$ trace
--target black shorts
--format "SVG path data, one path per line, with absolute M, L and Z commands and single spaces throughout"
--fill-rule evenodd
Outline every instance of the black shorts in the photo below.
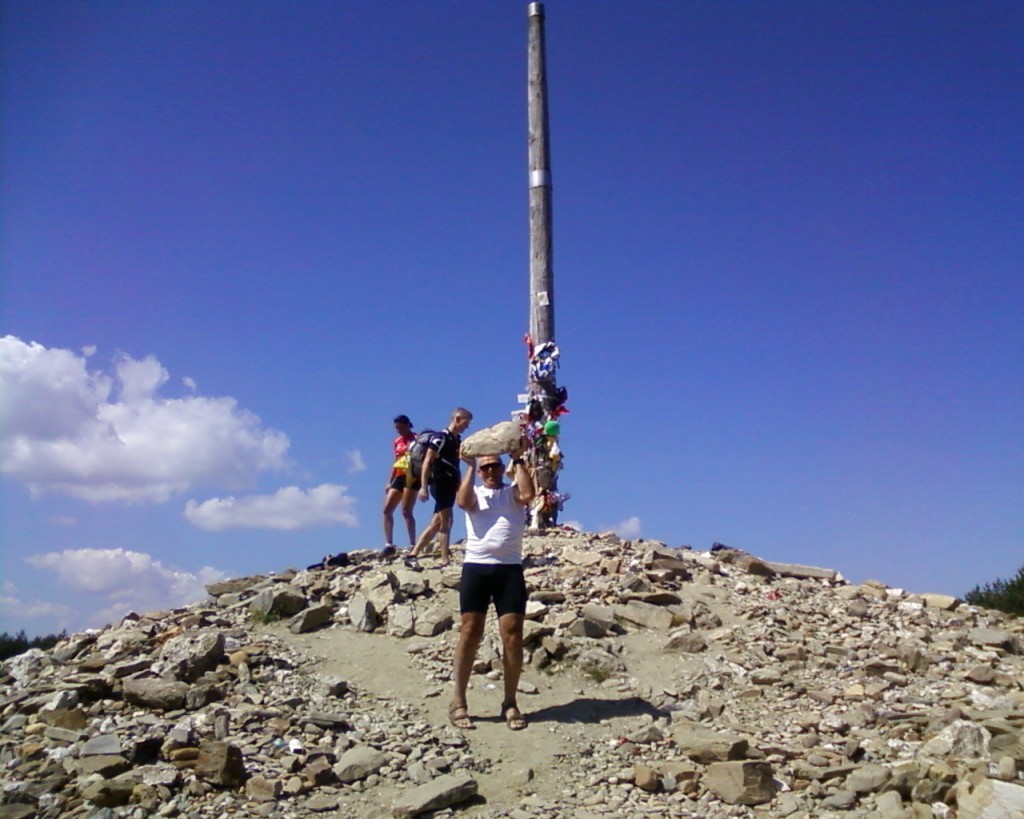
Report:
M 447 509 L 452 509 L 454 505 L 459 482 L 457 479 L 442 477 L 431 482 L 430 486 L 430 490 L 435 500 L 434 512 L 436 513 Z
M 406 477 L 404 474 L 400 474 L 394 477 L 393 477 L 390 483 L 390 488 L 399 491 L 404 491 L 406 487 Z M 414 480 L 411 488 L 418 491 L 420 484 L 419 480 Z
M 522 564 L 488 564 L 464 563 L 460 586 L 460 613 L 485 613 L 493 600 L 498 617 L 508 613 L 526 614 L 527 592 Z

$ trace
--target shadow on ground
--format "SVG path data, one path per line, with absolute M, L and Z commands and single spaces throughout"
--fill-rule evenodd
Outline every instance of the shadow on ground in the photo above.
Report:
M 597 723 L 605 719 L 648 715 L 655 718 L 668 716 L 667 712 L 656 707 L 648 701 L 639 697 L 632 697 L 624 699 L 605 699 L 587 697 L 575 699 L 563 704 L 549 706 L 533 711 L 523 711 L 530 724 L 545 722 L 574 723 Z M 493 717 L 474 718 L 486 722 L 503 722 L 502 718 L 497 715 Z

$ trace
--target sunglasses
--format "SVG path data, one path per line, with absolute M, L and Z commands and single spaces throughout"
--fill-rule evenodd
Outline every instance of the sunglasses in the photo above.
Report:
M 484 464 L 479 467 L 480 470 L 497 469 L 502 469 L 504 464 L 498 463 L 487 463 L 489 464 Z

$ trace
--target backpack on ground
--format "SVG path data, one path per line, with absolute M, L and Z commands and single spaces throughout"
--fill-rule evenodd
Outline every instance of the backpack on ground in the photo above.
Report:
M 423 465 L 430 440 L 439 433 L 432 430 L 423 430 L 415 435 L 414 440 L 409 444 L 408 452 L 412 477 L 414 481 L 419 480 L 422 472 Z

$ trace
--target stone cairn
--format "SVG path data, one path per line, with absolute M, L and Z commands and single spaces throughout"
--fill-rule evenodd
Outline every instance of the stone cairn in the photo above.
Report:
M 72 635 L 48 651 L 32 649 L 0 666 L 0 817 L 263 817 L 469 815 L 529 817 L 837 817 L 1005 819 L 1024 818 L 1024 620 L 981 609 L 944 595 L 907 593 L 875 581 L 850 586 L 836 571 L 774 563 L 717 544 L 708 552 L 570 531 L 551 531 L 525 539 L 529 607 L 525 635 L 529 673 L 577 675 L 605 694 L 644 704 L 626 732 L 603 721 L 528 730 L 572 732 L 573 753 L 558 759 L 562 788 L 541 795 L 532 791 L 527 771 L 513 804 L 488 804 L 478 782 L 495 763 L 474 751 L 472 735 L 426 721 L 419 705 L 356 689 L 343 679 L 324 679 L 288 635 L 318 629 L 351 629 L 407 642 L 410 670 L 440 688 L 449 680 L 458 570 L 411 572 L 397 560 L 366 551 L 348 553 L 346 565 L 212 583 L 208 600 L 174 611 L 128 616 L 118 624 Z M 654 688 L 631 673 L 628 638 L 647 635 L 673 670 L 672 685 Z M 483 649 L 475 671 L 494 679 L 500 663 L 491 644 Z

